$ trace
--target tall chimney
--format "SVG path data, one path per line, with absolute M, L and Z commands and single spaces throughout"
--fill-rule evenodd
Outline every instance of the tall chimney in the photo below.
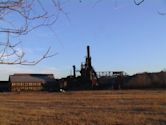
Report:
M 87 53 L 86 62 L 87 68 L 91 68 L 91 63 L 90 50 L 90 46 L 87 46 Z
M 73 67 L 73 76 L 76 77 L 76 68 L 74 64 Z
M 87 58 L 90 58 L 90 46 L 87 46 Z

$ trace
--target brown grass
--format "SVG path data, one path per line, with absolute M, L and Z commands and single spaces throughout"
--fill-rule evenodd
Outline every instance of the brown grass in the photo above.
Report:
M 156 90 L 140 91 L 132 90 L 128 91 L 124 91 L 89 91 L 77 92 L 55 93 L 0 93 L 0 125 L 166 125 L 166 90 Z

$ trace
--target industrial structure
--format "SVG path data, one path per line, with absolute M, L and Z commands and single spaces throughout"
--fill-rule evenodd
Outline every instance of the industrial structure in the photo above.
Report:
M 123 83 L 123 79 L 126 74 L 125 72 L 121 71 L 114 71 L 100 72 L 96 72 L 92 65 L 92 63 L 90 53 L 90 46 L 87 46 L 87 54 L 86 56 L 85 63 L 82 63 L 81 66 L 80 70 L 77 70 L 75 64 L 73 67 L 73 74 L 65 78 L 57 79 L 54 78 L 53 74 L 18 74 L 10 75 L 9 77 L 9 81 L 4 82 L 0 82 L 0 91 L 6 91 L 4 90 L 13 91 L 48 91 L 71 90 L 84 90 L 103 89 L 110 89 L 108 88 L 115 89 L 119 89 Z M 80 75 L 76 76 L 76 72 L 80 72 Z
M 76 70 L 76 66 L 74 64 L 73 69 L 73 75 L 71 76 L 69 76 L 60 80 L 60 87 L 61 89 L 72 90 L 80 90 L 97 89 L 104 89 L 108 88 L 117 89 L 121 88 L 121 86 L 123 83 L 123 77 L 127 75 L 125 72 L 121 71 L 114 71 L 96 72 L 92 65 L 92 63 L 90 53 L 90 46 L 87 46 L 87 53 L 84 65 L 82 62 L 80 70 Z M 80 76 L 76 76 L 76 72 L 79 72 L 80 74 Z
M 87 53 L 84 65 L 82 62 L 80 70 L 76 70 L 76 66 L 74 64 L 73 67 L 73 75 L 69 76 L 68 76 L 65 78 L 60 79 L 60 87 L 61 89 L 70 90 L 84 90 L 93 89 L 97 88 L 98 84 L 98 78 L 96 72 L 93 67 L 92 65 L 90 53 L 90 46 L 87 46 Z M 78 76 L 76 76 L 76 72 L 78 72 L 81 74 Z
M 98 78 L 96 72 L 93 67 L 91 61 L 90 51 L 90 47 L 88 45 L 87 47 L 87 55 L 86 59 L 85 64 L 81 64 L 81 68 L 80 72 L 81 74 L 81 78 L 88 81 L 88 83 L 89 81 L 92 87 L 93 88 L 97 86 L 98 86 Z
M 100 71 L 96 72 L 92 64 L 92 62 L 90 52 L 90 46 L 87 46 L 87 52 L 85 62 L 80 65 L 80 69 L 77 69 L 75 65 L 73 65 L 73 74 L 61 79 L 55 79 L 53 74 L 18 74 L 10 75 L 8 81 L 0 81 L 0 91 L 10 91 L 14 92 L 27 91 L 58 91 L 62 92 L 67 91 L 90 90 L 98 90 L 125 89 L 129 89 L 156 88 L 166 88 L 166 72 L 162 71 L 157 73 L 148 73 L 136 74 L 132 76 L 126 75 L 128 74 L 123 71 Z

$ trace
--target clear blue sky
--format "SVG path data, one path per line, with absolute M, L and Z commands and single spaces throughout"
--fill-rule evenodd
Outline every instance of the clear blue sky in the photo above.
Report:
M 91 49 L 92 63 L 96 71 L 124 71 L 130 74 L 141 72 L 151 72 L 160 71 L 166 68 L 166 16 L 159 15 L 156 11 L 166 12 L 166 0 L 146 0 L 142 5 L 138 6 L 134 5 L 133 0 L 101 0 L 96 4 L 95 0 L 82 0 L 83 2 L 79 4 L 79 0 L 71 0 L 61 5 L 68 16 L 61 14 L 57 22 L 51 27 L 52 31 L 48 28 L 41 28 L 32 32 L 29 35 L 19 38 L 23 41 L 22 46 L 27 52 L 28 58 L 34 58 L 40 56 L 37 52 L 44 52 L 50 45 L 52 48 L 52 52 L 57 52 L 58 54 L 53 57 L 43 61 L 39 64 L 35 66 L 24 66 L 16 65 L 18 66 L 0 65 L 0 79 L 4 80 L 8 79 L 8 75 L 14 73 L 26 72 L 29 73 L 54 73 L 55 77 L 67 76 L 71 73 L 73 64 L 75 64 L 78 70 L 80 68 L 80 64 L 85 61 L 86 51 L 86 46 L 90 45 Z M 48 1 L 44 1 L 46 6 Z

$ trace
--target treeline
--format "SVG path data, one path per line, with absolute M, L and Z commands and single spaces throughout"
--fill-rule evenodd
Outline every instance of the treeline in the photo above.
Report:
M 162 71 L 161 72 L 153 73 L 146 73 L 136 74 L 132 76 L 130 76 L 124 77 L 124 79 L 121 87 L 125 89 L 139 89 L 154 88 L 166 88 L 166 72 Z

